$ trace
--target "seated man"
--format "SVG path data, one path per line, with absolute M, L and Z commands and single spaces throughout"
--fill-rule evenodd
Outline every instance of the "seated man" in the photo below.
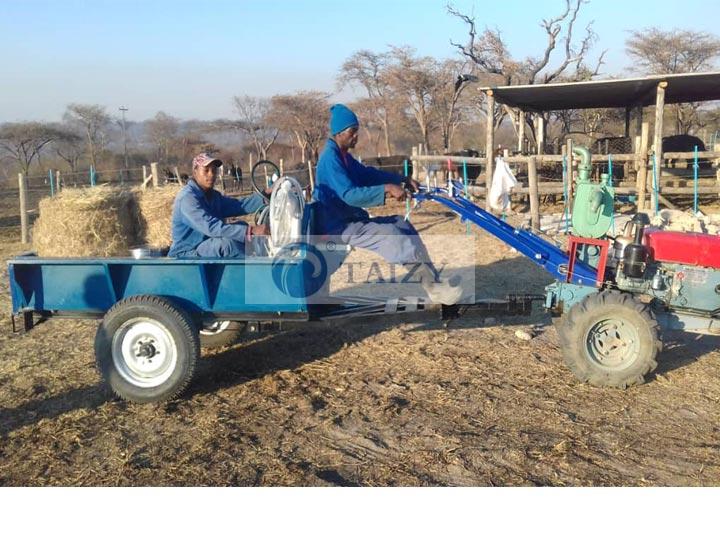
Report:
M 319 234 L 339 235 L 343 243 L 377 252 L 388 262 L 397 264 L 422 263 L 419 272 L 422 284 L 432 302 L 450 305 L 458 302 L 462 294 L 461 288 L 437 279 L 426 249 L 414 227 L 401 216 L 387 216 L 371 218 L 363 208 L 383 205 L 387 196 L 401 201 L 406 198 L 406 189 L 416 191 L 419 185 L 412 179 L 363 165 L 353 158 L 349 151 L 357 145 L 359 124 L 357 116 L 346 106 L 338 104 L 330 108 L 330 137 L 319 158 L 317 169 L 317 181 L 312 199 L 318 202 L 317 226 Z
M 250 225 L 242 223 L 225 224 L 225 218 L 254 213 L 266 203 L 258 193 L 241 199 L 227 197 L 214 189 L 218 168 L 223 163 L 205 153 L 201 153 L 194 158 L 192 164 L 193 176 L 178 194 L 175 200 L 172 217 L 172 243 L 168 256 L 181 258 L 210 257 L 232 258 L 245 256 L 245 247 L 253 236 L 270 234 L 267 225 Z

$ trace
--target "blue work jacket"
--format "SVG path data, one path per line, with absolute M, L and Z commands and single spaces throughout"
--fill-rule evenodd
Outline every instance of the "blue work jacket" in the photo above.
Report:
M 229 217 L 250 214 L 256 211 L 266 203 L 261 196 L 256 194 L 241 199 L 237 199 L 225 196 L 213 188 L 206 193 L 198 185 L 193 178 L 177 194 L 174 204 L 172 219 L 172 245 L 168 254 L 172 257 L 192 257 L 198 245 L 209 238 L 228 238 L 244 242 L 248 226 L 244 223 L 225 224 L 223 220 Z
M 350 154 L 342 151 L 334 140 L 329 139 L 318 160 L 316 185 L 313 194 L 313 200 L 318 202 L 316 224 L 317 234 L 337 234 L 350 222 L 369 220 L 368 213 L 363 209 L 384 204 L 385 198 L 384 185 L 390 183 L 399 185 L 405 177 L 363 165 Z

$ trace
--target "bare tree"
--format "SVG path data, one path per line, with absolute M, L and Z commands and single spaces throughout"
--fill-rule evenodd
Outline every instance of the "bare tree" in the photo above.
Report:
M 154 118 L 146 121 L 146 136 L 155 148 L 156 154 L 158 161 L 165 161 L 171 156 L 171 148 L 173 144 L 177 139 L 180 129 L 180 123 L 178 119 L 161 111 L 156 114 Z
M 626 52 L 635 59 L 638 71 L 650 74 L 659 74 L 698 72 L 714 68 L 714 62 L 720 55 L 720 39 L 709 33 L 675 29 L 670 31 L 664 31 L 654 27 L 641 30 L 632 31 L 626 43 Z M 672 110 L 675 116 L 676 133 L 681 134 L 689 133 L 691 129 L 699 124 L 699 103 L 673 105 Z
M 499 30 L 486 28 L 479 36 L 474 17 L 462 13 L 451 5 L 447 5 L 448 12 L 465 23 L 468 30 L 468 41 L 462 44 L 451 41 L 461 54 L 474 64 L 478 73 L 492 76 L 494 84 L 510 85 L 527 84 L 546 84 L 551 82 L 587 80 L 597 75 L 604 62 L 605 50 L 600 54 L 594 66 L 590 68 L 587 63 L 589 52 L 598 38 L 593 29 L 593 22 L 588 23 L 581 38 L 577 39 L 576 32 L 576 25 L 582 6 L 588 3 L 588 0 L 565 0 L 565 7 L 559 15 L 541 21 L 540 25 L 546 33 L 547 41 L 540 56 L 519 60 L 513 58 Z M 510 112 L 505 106 L 503 116 Z M 517 120 L 511 115 L 515 126 Z M 559 48 L 560 54 L 553 54 Z M 546 114 L 546 121 L 550 117 Z
M 58 157 L 67 163 L 70 168 L 71 172 L 76 172 L 82 157 L 85 151 L 85 144 L 83 136 L 69 126 L 59 126 L 59 137 L 52 142 L 52 147 Z
M 271 100 L 267 98 L 258 98 L 245 95 L 243 96 L 235 96 L 233 100 L 235 108 L 240 118 L 240 122 L 238 127 L 249 135 L 258 155 L 263 159 L 267 159 L 267 155 L 268 151 L 277 140 L 279 133 L 279 128 L 269 125 L 269 118 L 268 114 L 271 106 Z
M 435 73 L 436 62 L 430 57 L 418 57 L 412 47 L 390 47 L 392 62 L 388 69 L 388 76 L 393 92 L 403 100 L 403 108 L 408 109 L 418 126 L 425 147 L 430 150 L 430 132 L 435 120 L 432 107 L 432 102 L 437 83 Z
M 455 130 L 462 121 L 472 114 L 471 102 L 467 99 L 462 99 L 464 92 L 471 80 L 465 76 L 467 63 L 455 60 L 446 60 L 435 64 L 434 75 L 436 82 L 432 94 L 432 105 L 440 129 L 441 141 L 444 152 L 448 152 L 450 147 Z
M 0 127 L 0 148 L 15 160 L 19 166 L 22 173 L 27 176 L 32 162 L 38 159 L 43 148 L 60 136 L 60 132 L 54 127 L 37 122 L 7 123 Z
M 343 63 L 338 81 L 338 87 L 343 88 L 351 84 L 356 84 L 362 87 L 367 94 L 367 101 L 372 105 L 373 119 L 381 129 L 384 140 L 385 152 L 388 156 L 393 153 L 390 121 L 393 104 L 393 95 L 391 89 L 391 85 L 388 75 L 388 66 L 391 60 L 389 53 L 377 53 L 366 50 L 359 50 Z
M 303 163 L 309 158 L 317 162 L 320 147 L 328 134 L 328 94 L 316 91 L 305 91 L 290 95 L 276 95 L 271 98 L 271 106 L 268 116 L 269 122 L 292 135 L 300 149 Z
M 106 112 L 104 107 L 97 105 L 69 104 L 63 119 L 68 123 L 80 126 L 85 134 L 92 168 L 97 168 L 97 158 L 104 148 L 107 136 L 108 129 L 111 122 L 111 118 Z

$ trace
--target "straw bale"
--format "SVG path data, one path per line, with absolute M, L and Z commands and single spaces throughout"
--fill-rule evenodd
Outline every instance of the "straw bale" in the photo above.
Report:
M 140 215 L 138 234 L 138 238 L 141 243 L 161 248 L 170 246 L 172 240 L 171 235 L 171 222 L 174 200 L 181 188 L 179 185 L 169 185 L 163 187 L 145 190 L 135 190 L 134 193 L 137 199 Z
M 129 247 L 137 243 L 136 233 L 138 218 L 137 204 L 130 190 L 105 187 L 64 189 L 58 196 L 41 200 L 39 206 L 39 216 L 33 227 L 33 246 L 38 255 L 52 257 L 127 256 Z

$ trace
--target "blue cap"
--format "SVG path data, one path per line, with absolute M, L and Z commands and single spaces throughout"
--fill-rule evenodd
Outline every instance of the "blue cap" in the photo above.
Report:
M 359 121 L 355 113 L 345 105 L 341 104 L 335 104 L 330 109 L 330 119 L 329 123 L 331 136 L 333 136 L 348 128 L 359 126 Z

